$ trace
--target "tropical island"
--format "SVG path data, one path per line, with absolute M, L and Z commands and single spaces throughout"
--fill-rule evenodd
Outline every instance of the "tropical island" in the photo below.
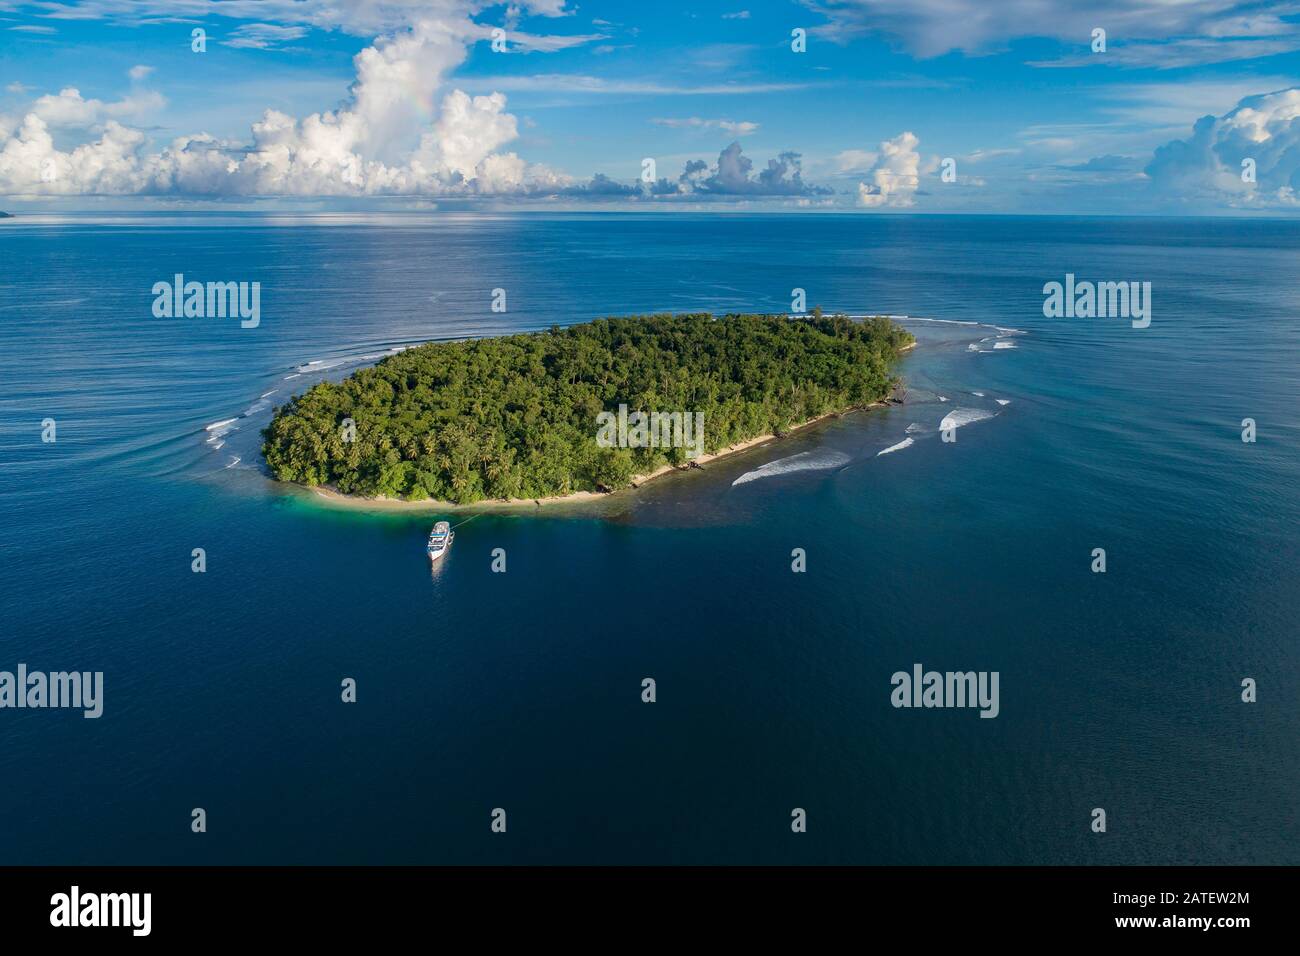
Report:
M 0 219 L 14 218 L 13 215 L 3 211 L 0 211 Z
M 427 344 L 398 353 L 337 383 L 321 382 L 277 409 L 263 434 L 265 459 L 275 478 L 350 496 L 468 504 L 490 500 L 550 499 L 625 489 L 646 478 L 782 434 L 823 417 L 883 402 L 899 384 L 890 366 L 914 341 L 912 335 L 883 316 L 859 321 L 815 310 L 807 316 L 670 314 L 605 319 L 533 333 Z M 676 414 L 677 432 L 665 427 L 661 436 L 679 438 L 649 443 L 627 435 L 628 408 L 636 412 Z M 697 442 L 679 424 L 686 415 L 703 424 Z

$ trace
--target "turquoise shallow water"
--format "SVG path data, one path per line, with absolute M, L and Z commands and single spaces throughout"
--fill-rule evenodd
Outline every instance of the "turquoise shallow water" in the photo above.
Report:
M 1300 348 L 1300 224 L 1276 221 L 790 216 L 473 216 L 304 219 L 229 215 L 8 221 L 0 227 L 0 668 L 103 670 L 104 717 L 85 721 L 77 712 L 0 710 L 0 862 L 1149 863 L 1298 863 L 1300 429 L 1295 416 Z M 432 516 L 335 511 L 271 484 L 258 466 L 257 431 L 287 394 L 412 343 L 656 310 L 783 311 L 794 286 L 827 309 L 944 319 L 908 322 L 921 344 L 900 366 L 911 388 L 907 406 L 859 413 L 587 508 L 483 515 L 461 527 L 445 566 L 432 575 L 421 550 Z M 261 281 L 262 324 L 152 317 L 150 287 L 179 272 L 198 279 Z M 932 669 L 999 671 L 1001 714 L 891 708 L 890 676 L 919 662 Z M 1065 277 L 1153 282 L 1153 323 L 1141 331 L 1118 319 L 1044 319 L 1041 286 Z M 973 421 L 943 443 L 937 426 L 956 409 Z M 508 834 L 490 834 L 491 808 L 507 808 Z M 339 681 L 358 680 L 358 704 L 339 703 Z M 208 810 L 209 833 L 189 832 L 194 806 Z M 1259 703 L 1240 703 L 1242 677 L 1258 681 Z M 808 833 L 790 833 L 791 808 L 808 810 Z M 1091 808 L 1107 809 L 1108 833 L 1089 832 Z M 509 312 L 491 313 L 491 289 L 507 288 Z M 1089 572 L 1094 547 L 1107 549 L 1107 574 Z M 507 550 L 507 574 L 489 572 L 492 549 Z M 806 549 L 808 572 L 791 573 L 791 549 Z M 657 680 L 657 703 L 640 702 L 644 676 Z M 57 420 L 58 442 L 40 442 L 42 419 Z M 194 547 L 206 549 L 208 572 L 190 573 Z M 1258 442 L 1240 441 L 1244 417 L 1258 421 Z

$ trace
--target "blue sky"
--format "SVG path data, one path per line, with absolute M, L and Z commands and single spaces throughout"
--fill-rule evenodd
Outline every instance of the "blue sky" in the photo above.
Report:
M 1228 0 L 1137 0 L 1083 4 L 1039 0 L 828 0 L 703 3 L 540 0 L 513 7 L 452 0 L 90 0 L 72 3 L 0 1 L 0 195 L 14 207 L 187 204 L 416 207 L 464 205 L 620 209 L 788 209 L 804 211 L 1294 215 L 1300 207 L 1300 3 L 1235 3 Z M 791 49 L 796 28 L 807 32 L 804 53 Z M 203 51 L 193 50 L 193 30 L 204 30 Z M 1105 30 L 1105 50 L 1093 50 L 1097 28 Z

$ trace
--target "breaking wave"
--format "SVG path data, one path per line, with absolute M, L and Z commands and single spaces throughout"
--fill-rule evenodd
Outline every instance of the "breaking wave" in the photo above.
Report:
M 826 470 L 840 467 L 851 462 L 849 456 L 836 451 L 816 450 L 801 453 L 765 464 L 759 468 L 742 474 L 732 482 L 732 486 L 769 477 L 805 471 Z
M 939 426 L 940 430 L 952 430 L 970 424 L 992 418 L 995 413 L 982 409 L 959 407 L 944 417 Z
M 911 446 L 914 442 L 913 437 L 908 437 L 903 440 L 882 450 L 877 453 L 877 457 L 895 452 Z
M 238 429 L 238 418 L 230 418 L 211 423 L 205 427 L 205 431 L 209 433 L 209 437 L 205 441 L 210 444 L 216 442 L 230 432 Z

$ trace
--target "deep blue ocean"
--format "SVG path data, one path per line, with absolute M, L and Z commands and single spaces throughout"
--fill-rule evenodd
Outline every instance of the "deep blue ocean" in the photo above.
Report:
M 772 215 L 428 215 L 380 216 L 137 215 L 21 218 L 0 223 L 0 669 L 103 671 L 103 717 L 84 720 L 79 710 L 0 709 L 0 863 L 467 863 L 1300 864 L 1300 223 L 1284 221 Z M 905 406 L 860 412 L 592 505 L 447 516 L 463 523 L 444 566 L 431 574 L 423 544 L 434 515 L 340 510 L 268 479 L 258 458 L 259 430 L 289 395 L 412 344 L 657 311 L 789 311 L 794 287 L 828 311 L 905 315 L 920 344 L 899 366 L 910 388 Z M 940 671 L 998 671 L 1001 713 L 891 707 L 891 675 L 917 664 Z M 151 286 L 178 273 L 199 281 L 260 281 L 262 321 L 153 317 Z M 1044 282 L 1151 281 L 1153 321 L 1043 317 Z M 938 426 L 948 415 L 966 423 L 945 443 Z M 791 809 L 807 810 L 807 833 L 791 832 Z M 207 810 L 207 833 L 190 831 L 194 807 Z M 657 702 L 641 702 L 642 678 L 656 679 Z M 507 313 L 491 311 L 493 288 L 507 290 Z M 496 807 L 508 811 L 507 833 L 489 829 Z M 1242 679 L 1257 681 L 1258 702 L 1242 702 Z M 357 680 L 357 703 L 339 699 L 346 677 Z M 806 550 L 807 572 L 791 572 L 792 549 Z M 1091 831 L 1093 808 L 1106 809 L 1107 832 Z M 507 551 L 507 573 L 490 571 L 495 548 Z M 207 572 L 191 572 L 193 548 L 205 549 Z M 1092 573 L 1094 548 L 1106 549 L 1107 572 Z M 1242 442 L 1244 418 L 1256 421 L 1257 441 Z

